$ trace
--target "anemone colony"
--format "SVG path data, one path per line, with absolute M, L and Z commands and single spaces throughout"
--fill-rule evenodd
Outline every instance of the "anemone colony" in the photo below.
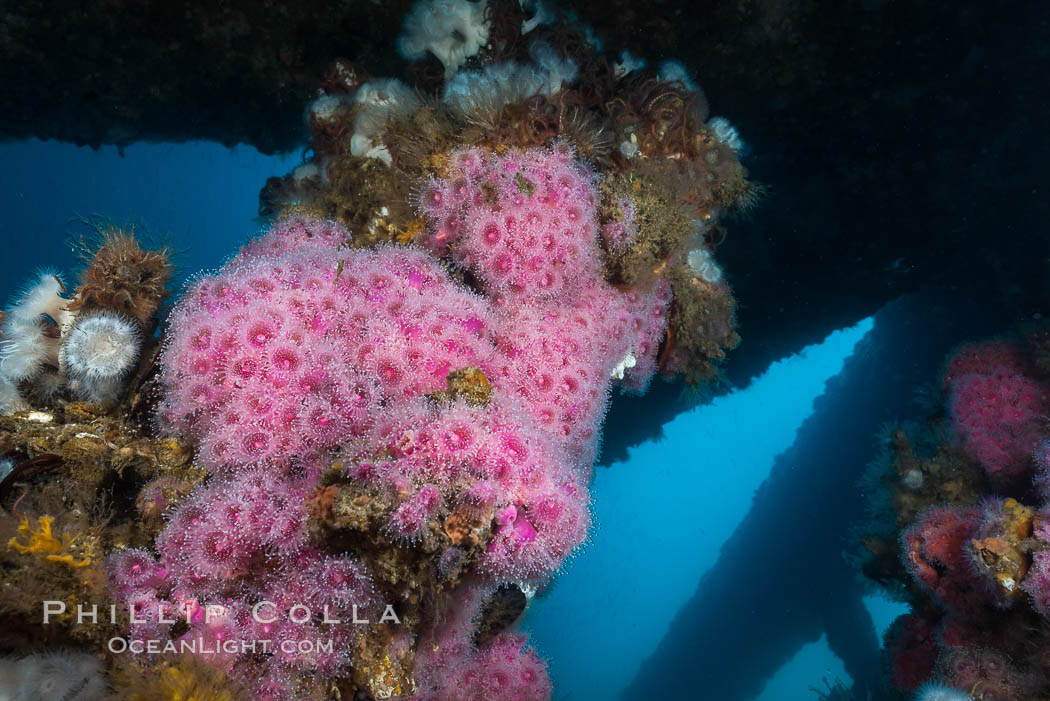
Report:
M 155 315 L 167 293 L 165 287 L 172 273 L 166 250 L 148 251 L 141 249 L 132 232 L 100 224 L 95 240 L 82 242 L 86 265 L 74 295 L 67 300 L 62 279 L 52 272 L 41 272 L 37 281 L 29 284 L 21 297 L 4 315 L 0 345 L 0 411 L 7 412 L 28 407 L 27 401 L 47 402 L 64 390 L 80 398 L 95 402 L 112 402 L 117 398 L 128 376 L 139 360 L 143 336 L 155 330 Z M 23 398 L 22 390 L 31 392 Z
M 1050 613 L 1050 513 L 1046 510 L 1050 470 L 1050 441 L 1046 430 L 1050 399 L 1050 340 L 1042 330 L 1016 340 L 998 339 L 961 346 L 946 363 L 936 395 L 938 408 L 924 426 L 893 427 L 888 438 L 888 459 L 872 468 L 879 485 L 861 567 L 865 575 L 911 605 L 912 611 L 898 619 L 887 634 L 885 649 L 888 679 L 896 695 L 915 693 L 918 699 L 984 699 L 1000 701 L 1047 698 L 1050 692 L 1046 661 L 1050 643 L 1046 618 Z
M 193 280 L 165 319 L 160 307 L 171 271 L 166 251 L 143 251 L 131 233 L 109 228 L 85 248 L 86 270 L 70 297 L 56 275 L 44 274 L 6 314 L 0 370 L 0 447 L 13 468 L 0 485 L 9 541 L 1 556 L 5 641 L 10 648 L 83 649 L 54 657 L 3 661 L 37 698 L 110 686 L 118 698 L 309 698 L 544 699 L 552 692 L 544 663 L 512 627 L 535 593 L 546 586 L 589 534 L 588 485 L 611 389 L 642 392 L 657 372 L 696 383 L 716 381 L 718 363 L 736 343 L 732 297 L 714 253 L 723 235 L 718 215 L 756 198 L 737 157 L 743 144 L 725 119 L 709 120 L 703 95 L 678 64 L 648 70 L 630 55 L 608 56 L 586 29 L 533 4 L 424 0 L 407 16 L 398 47 L 412 65 L 413 84 L 367 77 L 347 60 L 336 60 L 305 114 L 312 144 L 307 160 L 287 176 L 270 179 L 261 195 L 261 209 L 274 223 L 219 270 Z M 160 655 L 117 654 L 114 642 L 160 646 Z M 77 603 L 120 613 L 77 622 Z M 48 626 L 38 624 L 44 599 L 54 608 Z M 329 641 L 306 650 L 299 642 Z

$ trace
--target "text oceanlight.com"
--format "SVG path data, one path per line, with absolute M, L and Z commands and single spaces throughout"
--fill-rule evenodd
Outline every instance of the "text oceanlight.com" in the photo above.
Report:
M 334 648 L 333 641 L 329 639 L 282 640 L 278 645 L 270 639 L 242 640 L 229 639 L 225 640 L 181 639 L 177 641 L 152 639 L 146 640 L 130 640 L 120 637 L 109 639 L 107 646 L 111 653 L 120 654 L 129 651 L 133 654 L 157 654 L 180 653 L 203 654 L 266 654 L 279 650 L 287 655 L 297 654 L 332 653 Z

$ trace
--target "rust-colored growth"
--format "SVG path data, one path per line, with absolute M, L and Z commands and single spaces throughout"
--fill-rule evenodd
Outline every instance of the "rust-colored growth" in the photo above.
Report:
M 64 534 L 57 538 L 52 532 L 53 516 L 47 515 L 38 518 L 38 523 L 32 523 L 28 517 L 24 517 L 18 527 L 18 536 L 9 539 L 7 546 L 22 554 L 36 555 L 49 562 L 63 564 L 75 569 L 86 567 L 98 558 L 98 540 L 97 536 Z
M 461 509 L 457 509 L 446 518 L 443 525 L 445 533 L 453 545 L 472 548 L 478 545 L 484 536 L 484 520 L 465 512 Z M 491 519 L 491 515 L 487 516 Z
M 372 698 L 400 698 L 414 694 L 417 688 L 411 673 L 414 665 L 414 652 L 405 634 L 387 624 L 367 631 L 358 637 L 352 650 L 352 666 L 353 680 L 360 688 L 368 690 Z
M 454 398 L 463 397 L 470 403 L 479 406 L 485 406 L 490 402 L 491 386 L 483 372 L 475 367 L 467 367 L 462 369 L 450 372 L 446 380 L 448 393 Z
M 151 665 L 141 665 L 134 655 L 117 655 L 109 677 L 114 692 L 113 701 L 172 701 L 178 699 L 189 701 L 233 701 L 246 697 L 246 692 L 236 680 L 219 668 L 205 663 L 198 656 L 182 655 Z
M 737 206 L 744 210 L 753 205 L 760 199 L 761 188 L 747 181 L 747 171 L 740 162 L 737 153 L 726 144 L 708 138 L 698 143 L 699 156 L 692 160 L 676 162 L 680 170 L 678 175 L 679 185 L 677 190 L 682 201 L 693 208 L 697 215 L 705 218 L 712 209 Z
M 294 202 L 306 202 L 308 212 L 314 216 L 335 220 L 345 225 L 355 235 L 346 243 L 355 248 L 370 248 L 397 240 L 411 229 L 411 222 L 417 218 L 409 204 L 413 185 L 423 172 L 408 174 L 404 172 L 399 161 L 397 167 L 391 169 L 376 159 L 355 157 L 347 153 L 336 153 L 327 157 L 325 171 L 330 186 L 321 189 L 313 178 L 296 185 L 293 179 L 286 178 L 267 184 L 261 199 L 263 213 L 291 213 Z
M 353 134 L 354 111 L 352 105 L 345 103 L 336 107 L 332 114 L 322 119 L 317 117 L 311 112 L 308 121 L 308 128 L 312 136 L 312 145 L 316 154 L 326 154 L 339 152 L 343 146 L 349 142 Z
M 98 502 L 100 490 L 113 480 L 128 480 L 127 486 L 138 485 L 165 478 L 187 492 L 204 477 L 204 470 L 193 465 L 192 447 L 172 438 L 151 438 L 140 433 L 134 423 L 102 412 L 95 406 L 71 402 L 48 412 L 23 415 L 0 416 L 0 431 L 7 437 L 9 448 L 32 457 L 19 463 L 8 480 L 0 481 L 0 503 L 7 509 L 18 493 L 14 483 L 31 481 L 33 494 L 52 494 L 59 500 L 58 509 L 89 512 Z M 56 513 L 55 507 L 50 505 L 40 513 Z M 176 495 L 172 492 L 167 495 L 169 501 Z
M 449 373 L 446 379 L 447 390 L 429 395 L 430 399 L 441 402 L 451 403 L 462 397 L 469 404 L 476 406 L 487 406 L 490 400 L 491 386 L 483 371 L 475 367 L 466 367 Z
M 329 486 L 319 487 L 308 500 L 307 505 L 308 512 L 312 518 L 316 518 L 323 523 L 331 523 L 333 518 L 333 510 L 335 502 L 341 491 L 339 486 L 335 485 L 327 485 Z
M 412 243 L 418 239 L 423 233 L 425 229 L 425 223 L 422 218 L 418 217 L 410 221 L 405 228 L 401 230 L 396 236 L 397 242 L 404 245 Z
M 440 177 L 447 177 L 450 164 L 448 154 L 458 143 L 458 128 L 445 108 L 440 104 L 424 99 L 421 107 L 410 115 L 402 115 L 391 120 L 384 142 L 390 151 L 394 168 L 401 175 L 413 179 L 432 173 Z
M 336 483 L 317 491 L 311 501 L 311 513 L 315 515 L 320 525 L 326 529 L 364 533 L 374 533 L 378 531 L 393 508 L 390 500 L 372 494 L 368 488 L 360 484 L 350 483 Z
M 560 142 L 568 142 L 574 145 L 579 156 L 600 164 L 609 163 L 613 145 L 607 124 L 581 104 L 571 91 L 561 91 L 554 96 L 535 95 L 521 102 L 472 115 L 460 134 L 462 144 L 490 149 L 498 154 L 509 148 L 525 149 L 543 147 Z
M 1008 497 L 991 517 L 986 516 L 975 538 L 970 541 L 969 546 L 973 562 L 982 575 L 993 585 L 995 595 L 1005 604 L 1009 604 L 1020 596 L 1020 585 L 1028 570 L 1034 514 L 1031 509 Z
M 439 178 L 445 178 L 449 177 L 452 171 L 452 163 L 448 152 L 435 152 L 424 157 L 422 161 L 422 166 L 425 171 L 433 174 Z
M 624 221 L 623 201 L 629 202 L 635 210 L 634 220 L 637 231 L 627 244 L 619 247 L 607 246 L 605 259 L 608 281 L 629 286 L 648 286 L 660 277 L 668 277 L 675 261 L 685 260 L 689 250 L 697 245 L 697 228 L 695 218 L 686 206 L 679 202 L 671 188 L 679 182 L 668 173 L 677 169 L 672 163 L 662 167 L 646 166 L 637 168 L 629 175 L 619 175 L 605 178 L 601 185 L 602 202 L 599 210 L 602 221 Z
M 1003 510 L 1007 518 L 1006 525 L 1006 532 L 1012 540 L 1017 541 L 1025 539 L 1032 535 L 1034 514 L 1031 509 L 1012 498 L 1004 500 Z
M 1024 554 L 1015 548 L 1008 539 L 1000 537 L 992 537 L 983 539 L 973 539 L 970 544 L 972 552 L 976 555 L 976 559 L 994 580 L 997 584 L 1001 594 L 1010 599 L 1015 598 L 1019 592 L 1018 585 L 1027 571 L 1027 563 Z
M 899 480 L 908 480 L 909 476 L 922 475 L 922 462 L 916 455 L 906 432 L 901 427 L 892 431 L 890 438 L 890 448 L 892 452 L 894 469 Z M 911 476 L 912 481 L 917 479 Z
M 523 42 L 522 33 L 522 23 L 528 18 L 520 3 L 508 0 L 491 0 L 486 6 L 485 19 L 489 29 L 490 48 L 486 49 L 492 60 L 499 61 L 517 58 L 517 52 Z
M 87 265 L 81 275 L 81 282 L 70 305 L 71 309 L 94 309 L 115 311 L 134 320 L 144 329 L 151 329 L 153 317 L 169 292 L 165 287 L 173 274 L 168 249 L 145 250 L 140 246 L 132 228 L 125 229 L 106 224 L 97 228 L 97 240 L 82 239 L 80 245 L 83 258 Z

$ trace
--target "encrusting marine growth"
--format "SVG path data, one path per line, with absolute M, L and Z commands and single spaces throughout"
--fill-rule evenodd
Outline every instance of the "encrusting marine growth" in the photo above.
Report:
M 324 90 L 306 109 L 311 156 L 290 175 L 269 180 L 260 199 L 273 224 L 216 272 L 194 277 L 160 325 L 170 268 L 165 251 L 143 251 L 128 232 L 106 229 L 72 297 L 48 275 L 7 314 L 0 447 L 16 462 L 0 485 L 0 502 L 27 534 L 0 557 L 8 581 L 17 583 L 18 636 L 48 635 L 50 645 L 82 647 L 113 639 L 160 646 L 166 655 L 107 655 L 108 679 L 118 698 L 288 698 L 545 699 L 552 694 L 546 666 L 513 624 L 589 536 L 589 487 L 603 418 L 614 388 L 641 393 L 658 372 L 697 383 L 717 381 L 718 363 L 738 341 L 728 277 L 715 258 L 723 212 L 755 201 L 738 156 L 744 145 L 725 119 L 708 120 L 705 97 L 677 63 L 649 70 L 631 56 L 607 56 L 588 31 L 536 4 L 424 0 L 410 13 L 399 47 L 415 65 L 416 85 L 368 77 L 344 59 L 333 62 Z M 48 599 L 118 605 L 120 620 L 78 627 L 66 611 L 46 631 L 27 624 L 36 578 L 62 594 Z M 33 524 L 55 528 L 49 541 Z M 76 485 L 63 495 L 55 480 Z
M 989 340 L 962 346 L 948 360 L 940 382 L 942 413 L 936 413 L 925 430 L 892 429 L 889 458 L 876 476 L 883 487 L 873 493 L 891 496 L 891 501 L 874 510 L 862 565 L 863 573 L 911 605 L 912 611 L 900 617 L 887 633 L 885 647 L 888 684 L 895 696 L 914 693 L 916 699 L 979 699 L 1013 701 L 1047 698 L 1050 692 L 1046 661 L 1050 643 L 1046 618 L 1050 613 L 1050 512 L 1047 507 L 1050 446 L 1046 420 L 1050 399 L 1049 346 L 1046 331 L 1034 330 L 1021 340 Z

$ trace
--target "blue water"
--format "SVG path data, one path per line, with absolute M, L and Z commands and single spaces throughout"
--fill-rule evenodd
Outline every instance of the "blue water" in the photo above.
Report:
M 734 392 L 678 417 L 665 427 L 665 439 L 632 449 L 629 460 L 598 469 L 593 491 L 596 526 L 590 543 L 549 591 L 535 602 L 524 623 L 541 653 L 548 657 L 558 699 L 616 698 L 660 640 L 678 609 L 694 593 L 697 583 L 751 504 L 752 494 L 767 475 L 776 455 L 791 445 L 800 424 L 811 412 L 813 402 L 872 324 L 869 318 L 773 365 L 744 391 Z M 209 143 L 135 144 L 120 153 L 114 146 L 95 150 L 50 142 L 0 143 L 0 196 L 6 215 L 0 219 L 0 238 L 8 244 L 0 263 L 0 298 L 8 300 L 35 269 L 46 267 L 72 273 L 78 265 L 69 243 L 71 236 L 87 231 L 78 220 L 89 215 L 139 223 L 154 238 L 176 249 L 179 280 L 201 269 L 215 268 L 262 226 L 256 221 L 258 192 L 267 177 L 289 171 L 298 161 L 298 155 L 266 157 L 245 146 L 231 149 Z M 849 678 L 823 640 L 805 647 L 768 682 L 760 701 L 806 698 L 808 686 L 820 687 L 822 679 Z M 880 633 L 900 610 L 898 605 L 873 597 L 866 600 Z
M 284 174 L 299 162 L 298 155 L 264 156 L 248 146 L 229 148 L 205 141 L 180 144 L 135 143 L 121 153 L 113 146 L 94 149 L 59 143 L 34 141 L 0 143 L 0 205 L 5 213 L 0 219 L 0 238 L 7 246 L 0 261 L 0 297 L 5 303 L 39 267 L 65 271 L 67 283 L 79 265 L 70 245 L 71 237 L 90 231 L 78 220 L 99 215 L 119 223 L 135 221 L 157 242 L 169 244 L 176 252 L 175 261 L 179 280 L 204 268 L 215 268 L 236 251 L 236 247 L 262 227 L 257 223 L 258 193 L 268 176 Z
M 525 624 L 540 652 L 548 656 L 558 699 L 617 698 L 666 632 L 669 621 L 693 594 L 700 577 L 715 561 L 721 547 L 750 507 L 753 493 L 768 474 L 776 456 L 791 445 L 800 424 L 811 414 L 814 399 L 822 393 L 827 380 L 838 373 L 854 346 L 873 326 L 869 318 L 848 329 L 833 333 L 824 342 L 774 364 L 745 390 L 732 393 L 678 417 L 665 427 L 665 439 L 632 449 L 629 460 L 598 471 L 593 488 L 596 528 L 590 544 L 531 611 Z M 825 644 L 805 649 L 796 659 L 805 663 L 770 681 L 761 701 L 800 697 L 809 685 L 819 685 L 822 676 L 848 678 Z M 882 601 L 872 599 L 876 619 L 886 622 Z

